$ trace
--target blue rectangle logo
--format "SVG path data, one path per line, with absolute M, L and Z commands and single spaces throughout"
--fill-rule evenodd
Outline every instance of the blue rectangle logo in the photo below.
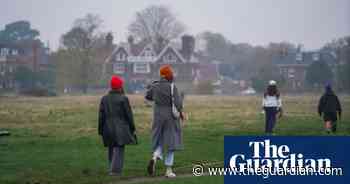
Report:
M 299 183 L 297 184 L 308 183 L 327 184 L 350 183 L 350 136 L 256 136 L 225 136 L 224 152 L 225 176 L 225 184 L 237 183 L 254 184 L 259 183 L 278 184 Z

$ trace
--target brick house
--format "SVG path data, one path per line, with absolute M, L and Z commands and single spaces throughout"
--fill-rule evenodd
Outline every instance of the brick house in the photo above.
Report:
M 129 36 L 127 43 L 121 43 L 116 46 L 110 56 L 105 60 L 104 71 L 105 75 L 108 77 L 113 74 L 120 75 L 128 81 L 129 87 L 131 86 L 136 90 L 140 90 L 144 89 L 145 85 L 151 82 L 151 81 L 159 79 L 159 69 L 162 65 L 167 64 L 171 65 L 173 67 L 177 83 L 188 83 L 193 84 L 193 82 L 202 78 L 206 78 L 211 77 L 210 80 L 216 80 L 218 75 L 217 70 L 215 70 L 215 64 L 212 64 L 213 70 L 210 70 L 210 74 L 200 75 L 203 63 L 200 56 L 194 52 L 195 46 L 195 41 L 194 37 L 187 35 L 181 36 L 181 44 L 177 44 L 172 42 L 168 42 L 160 40 L 158 43 L 142 41 L 135 43 L 133 37 Z M 204 68 L 207 68 L 210 63 L 206 63 Z
M 336 55 L 332 53 L 328 52 L 319 51 L 311 52 L 304 52 L 298 51 L 300 52 L 294 52 L 286 53 L 282 55 L 275 57 L 273 62 L 278 68 L 280 73 L 286 81 L 286 85 L 289 90 L 301 90 L 305 88 L 305 81 L 307 68 L 315 61 L 323 61 L 327 63 L 331 68 L 334 74 L 336 69 L 337 63 Z
M 26 67 L 34 71 L 41 71 L 49 69 L 49 48 L 45 47 L 40 41 L 36 40 L 31 40 L 29 41 L 20 41 L 13 43 L 0 43 L 0 89 L 11 89 L 15 87 L 16 82 L 14 79 L 14 74 L 17 67 L 22 66 Z

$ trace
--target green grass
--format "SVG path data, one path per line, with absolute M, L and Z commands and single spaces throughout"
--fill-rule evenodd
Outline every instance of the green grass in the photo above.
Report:
M 141 96 L 130 96 L 134 112 L 140 144 L 136 146 L 127 146 L 126 152 L 124 176 L 120 178 L 111 177 L 107 176 L 107 163 L 106 150 L 102 145 L 101 139 L 97 134 L 97 112 L 100 96 L 76 96 L 72 97 L 40 98 L 0 98 L 0 129 L 7 129 L 13 134 L 8 137 L 0 137 L 0 184 L 24 183 L 57 184 L 63 183 L 86 184 L 95 184 L 126 181 L 130 178 L 146 176 L 145 168 L 151 155 L 150 145 L 151 109 L 145 106 Z M 199 96 L 186 99 L 186 108 L 189 118 L 184 127 L 184 140 L 185 150 L 175 154 L 175 169 L 178 174 L 191 174 L 192 164 L 203 163 L 219 163 L 223 161 L 223 135 L 263 135 L 264 123 L 263 116 L 260 112 L 260 98 L 254 97 L 231 97 Z M 325 135 L 322 121 L 316 114 L 317 97 L 309 96 L 305 97 L 284 97 L 285 116 L 277 124 L 276 131 L 277 135 Z M 341 97 L 344 110 L 343 118 L 339 123 L 337 135 L 350 135 L 350 114 L 348 110 L 350 106 L 350 97 Z M 158 183 L 223 183 L 223 177 L 195 177 L 172 180 L 168 180 Z M 164 167 L 159 164 L 158 175 L 163 175 Z

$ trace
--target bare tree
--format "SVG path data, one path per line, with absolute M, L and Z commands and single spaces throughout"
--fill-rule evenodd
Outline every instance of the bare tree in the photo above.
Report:
M 149 40 L 156 41 L 160 38 L 167 40 L 171 40 L 177 37 L 185 31 L 185 27 L 184 24 L 177 20 L 175 15 L 165 6 L 156 6 L 154 5 L 147 8 L 136 13 L 135 19 L 129 26 L 129 32 L 136 38 L 140 40 Z
M 94 52 L 95 44 L 96 46 L 101 38 L 99 31 L 100 26 L 101 28 L 102 21 L 98 15 L 88 14 L 85 17 L 77 19 L 74 23 L 72 29 L 62 36 L 61 41 L 64 47 L 69 53 L 72 59 L 73 58 L 74 62 L 80 63 L 80 71 L 76 71 L 81 73 L 81 88 L 85 94 L 87 91 L 89 79 L 90 78 L 89 73 L 90 65 L 91 65 Z

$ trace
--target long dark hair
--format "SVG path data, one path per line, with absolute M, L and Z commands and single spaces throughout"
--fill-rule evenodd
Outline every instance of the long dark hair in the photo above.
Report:
M 269 96 L 276 96 L 278 99 L 280 96 L 280 94 L 278 89 L 276 85 L 269 85 L 267 88 L 265 94 L 264 92 L 264 97 Z

